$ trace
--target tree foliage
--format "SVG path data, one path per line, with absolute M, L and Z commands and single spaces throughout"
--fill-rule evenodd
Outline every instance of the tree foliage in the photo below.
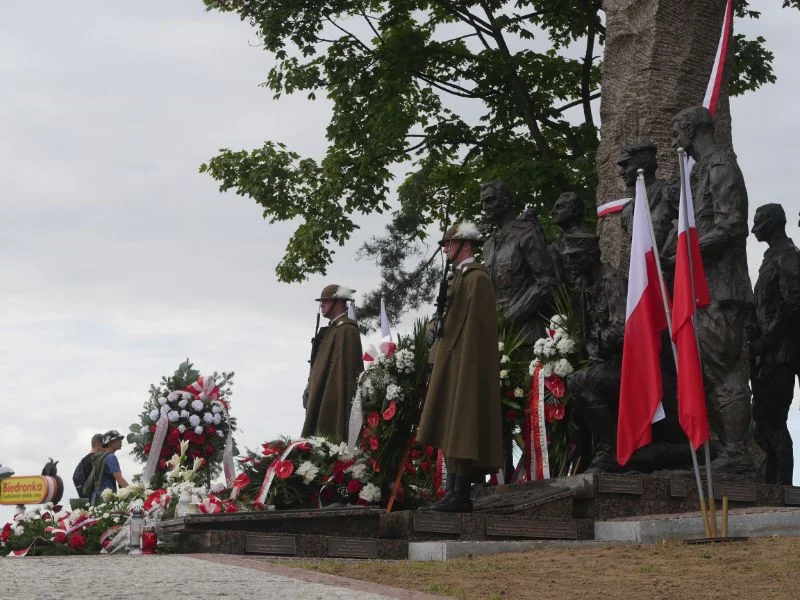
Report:
M 437 277 L 426 266 L 424 240 L 431 227 L 479 214 L 478 181 L 500 177 L 513 186 L 519 205 L 549 205 L 561 191 L 573 190 L 592 200 L 596 183 L 594 157 L 599 135 L 591 104 L 599 97 L 602 45 L 605 32 L 600 0 L 245 0 L 204 0 L 209 10 L 235 13 L 253 26 L 273 62 L 264 85 L 278 97 L 289 94 L 327 97 L 332 103 L 327 150 L 320 160 L 300 156 L 277 139 L 251 151 L 223 149 L 199 169 L 217 179 L 222 191 L 230 190 L 259 202 L 269 223 L 294 220 L 300 222 L 275 270 L 281 282 L 298 282 L 313 274 L 324 274 L 337 246 L 345 245 L 357 227 L 358 216 L 394 210 L 386 235 L 375 237 L 362 248 L 362 254 L 376 259 L 384 274 L 381 291 L 409 296 L 412 307 L 428 298 Z M 738 59 L 730 91 L 736 95 L 775 80 L 763 38 L 748 40 L 737 34 L 735 41 Z M 760 15 L 743 0 L 737 0 L 737 17 L 756 18 Z M 783 4 L 798 7 L 799 0 L 786 0 Z M 396 176 L 404 173 L 393 197 Z M 409 261 L 424 260 L 408 268 Z

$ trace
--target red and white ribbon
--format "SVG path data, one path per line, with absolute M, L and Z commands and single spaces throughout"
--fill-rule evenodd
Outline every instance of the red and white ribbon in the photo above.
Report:
M 443 449 L 438 449 L 436 457 L 436 466 L 434 484 L 434 492 L 436 493 L 440 492 L 444 489 L 447 476 L 447 469 Z
M 264 505 L 268 495 L 271 486 L 275 476 L 274 466 L 279 462 L 284 461 L 293 450 L 298 446 L 309 441 L 301 438 L 288 445 L 277 461 L 272 462 L 268 468 L 264 481 L 254 503 L 258 505 Z
M 730 35 L 732 28 L 733 6 L 733 0 L 727 0 L 719 41 L 710 77 L 705 94 L 702 105 L 708 109 L 713 116 L 716 109 L 724 72 L 724 63 L 727 52 Z
M 25 557 L 31 550 L 35 546 L 36 540 L 24 549 L 16 550 L 11 550 L 7 557 L 18 558 Z
M 607 202 L 597 207 L 597 217 L 603 217 L 607 215 L 622 211 L 627 204 L 633 199 L 631 198 L 624 198 Z
M 525 412 L 524 432 L 525 450 L 523 454 L 524 466 L 524 472 L 520 478 L 524 481 L 550 479 L 549 464 L 544 413 L 544 378 L 542 374 L 543 365 L 539 362 L 534 369 L 528 406 Z
M 160 414 L 156 427 L 145 467 L 142 474 L 142 483 L 145 489 L 148 489 L 160 457 L 160 453 L 167 434 L 169 422 L 168 417 L 169 408 L 165 405 L 161 405 Z
M 223 472 L 227 488 L 231 487 L 236 476 L 233 455 L 233 447 L 232 426 L 229 413 L 229 403 L 220 397 L 220 390 L 212 376 L 207 378 L 200 375 L 197 381 L 187 387 L 187 390 L 201 400 L 207 400 L 213 405 L 218 405 L 222 408 L 228 428 L 223 453 L 222 460 Z

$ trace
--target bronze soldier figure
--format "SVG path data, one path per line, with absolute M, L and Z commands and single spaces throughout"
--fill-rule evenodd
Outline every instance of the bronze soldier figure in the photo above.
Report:
M 316 351 L 313 356 L 306 395 L 306 416 L 301 435 L 305 437 L 318 435 L 341 440 L 347 440 L 349 419 L 352 402 L 355 395 L 358 377 L 363 369 L 362 351 L 360 337 L 356 322 L 347 317 L 347 303 L 352 300 L 353 290 L 334 284 L 325 287 L 317 300 L 323 317 L 329 319 L 329 326 L 320 329 L 315 340 Z
M 750 332 L 751 374 L 753 393 L 753 415 L 756 431 L 756 440 L 767 455 L 766 482 L 792 485 L 793 465 L 793 444 L 787 425 L 788 413 L 793 397 L 795 379 L 800 373 L 800 251 L 785 233 L 786 218 L 783 206 L 774 203 L 761 206 L 756 210 L 752 232 L 758 241 L 767 243 L 769 247 L 764 255 L 754 290 L 755 321 Z

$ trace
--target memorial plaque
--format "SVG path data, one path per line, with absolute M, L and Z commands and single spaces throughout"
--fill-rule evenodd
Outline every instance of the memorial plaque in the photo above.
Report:
M 294 535 L 274 535 L 248 534 L 245 539 L 245 553 L 276 555 L 288 555 L 293 556 L 297 554 L 296 545 L 296 539 Z
M 731 483 L 733 482 L 721 482 L 714 491 L 716 496 L 720 498 L 727 496 L 729 501 L 748 502 L 757 503 L 757 490 L 754 485 Z
M 800 487 L 794 487 L 788 486 L 784 488 L 785 492 L 784 499 L 784 504 L 788 506 L 796 506 L 800 505 Z
M 670 483 L 670 497 L 680 498 L 684 498 L 688 496 L 687 484 L 686 480 L 675 479 L 671 479 L 669 483 Z
M 460 535 L 462 530 L 461 516 L 457 514 L 438 513 L 435 511 L 416 511 L 414 515 L 414 532 L 440 533 Z
M 530 521 L 490 516 L 486 515 L 486 536 L 491 537 L 512 538 L 516 537 L 546 539 L 577 539 L 578 535 L 576 523 L 567 521 Z
M 377 558 L 378 554 L 377 544 L 376 540 L 338 538 L 330 538 L 327 544 L 327 555 L 330 557 L 353 558 Z
M 611 493 L 622 494 L 643 495 L 643 484 L 641 478 L 637 477 L 618 477 L 603 475 L 598 475 L 598 493 Z

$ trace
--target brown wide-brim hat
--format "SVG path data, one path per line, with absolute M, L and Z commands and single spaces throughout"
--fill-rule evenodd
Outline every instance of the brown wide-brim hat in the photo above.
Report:
M 482 244 L 483 241 L 479 230 L 475 224 L 471 222 L 462 222 L 453 225 L 445 232 L 442 238 L 438 243 L 441 246 L 450 241 L 456 240 L 463 241 L 470 241 L 474 244 Z
M 335 284 L 329 284 L 324 287 L 319 297 L 314 300 L 318 302 L 325 300 L 340 300 L 351 301 L 355 298 L 352 297 L 356 290 Z

